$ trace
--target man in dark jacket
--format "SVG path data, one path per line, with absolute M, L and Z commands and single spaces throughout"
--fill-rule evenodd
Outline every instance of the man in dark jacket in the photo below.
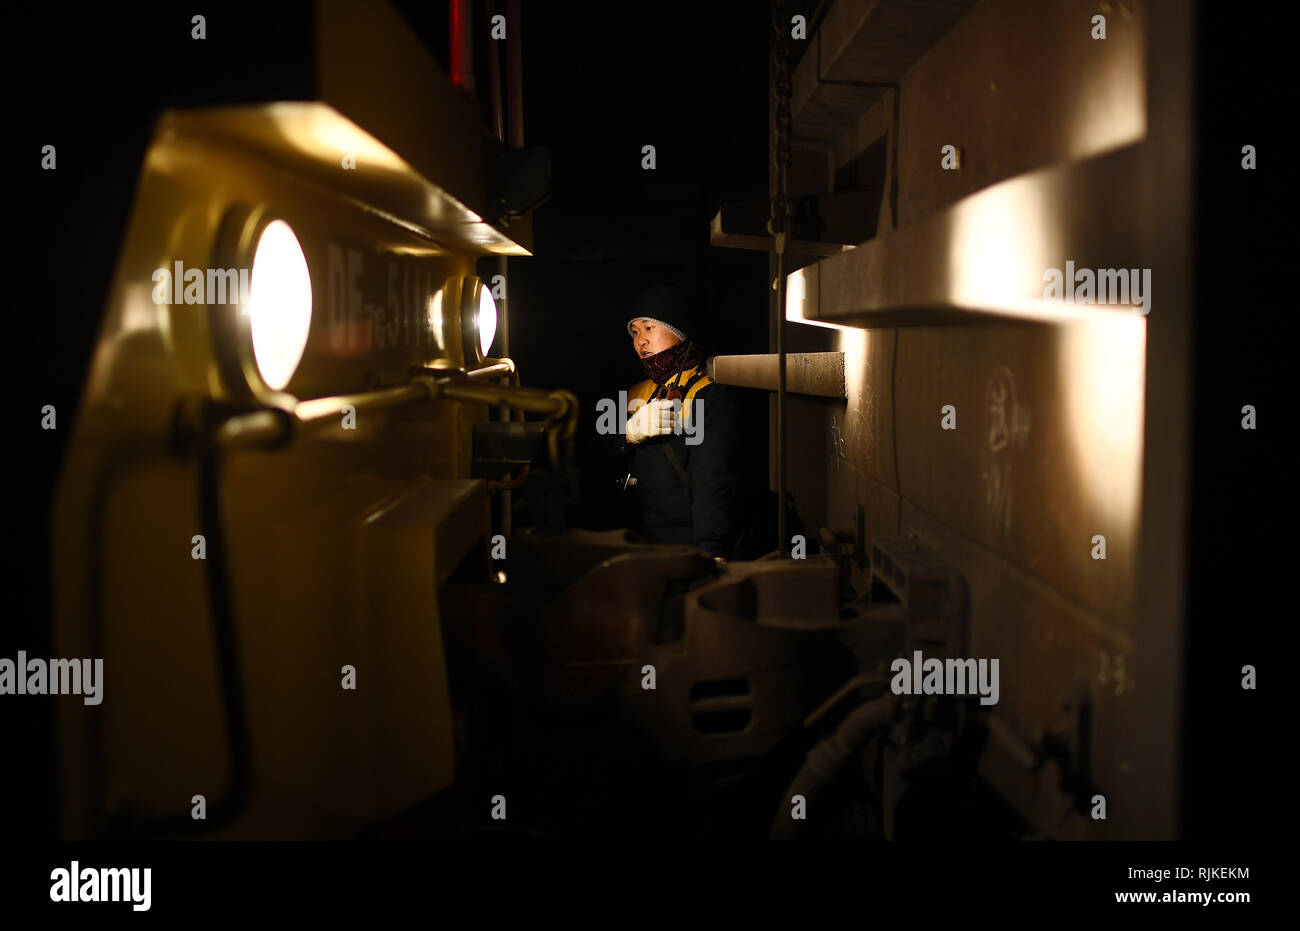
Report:
M 706 375 L 706 358 L 692 338 L 686 301 L 678 290 L 660 284 L 642 293 L 633 305 L 627 329 L 648 378 L 627 391 L 627 410 L 631 415 L 626 424 L 623 451 L 627 459 L 625 493 L 632 497 L 633 514 L 640 530 L 653 542 L 691 543 L 718 557 L 732 557 L 737 543 L 737 476 L 735 458 L 739 420 L 736 400 L 730 389 L 712 382 Z

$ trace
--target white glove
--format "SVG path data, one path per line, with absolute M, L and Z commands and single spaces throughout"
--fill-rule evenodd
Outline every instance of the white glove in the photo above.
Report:
M 628 421 L 626 427 L 628 443 L 637 444 L 651 437 L 668 434 L 673 431 L 674 423 L 673 401 L 664 399 L 652 401 L 640 407 Z

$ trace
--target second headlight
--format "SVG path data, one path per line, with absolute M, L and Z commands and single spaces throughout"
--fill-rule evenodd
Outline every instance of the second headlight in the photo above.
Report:
M 497 309 L 490 288 L 479 278 L 471 276 L 463 279 L 461 299 L 461 328 L 466 365 L 478 364 L 489 357 L 497 326 Z

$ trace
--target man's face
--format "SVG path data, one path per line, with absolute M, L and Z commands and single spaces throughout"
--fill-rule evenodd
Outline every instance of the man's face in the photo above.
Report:
M 680 343 L 680 339 L 660 325 L 649 320 L 643 319 L 636 319 L 631 325 L 632 342 L 634 350 L 640 358 L 645 358 L 672 347 Z

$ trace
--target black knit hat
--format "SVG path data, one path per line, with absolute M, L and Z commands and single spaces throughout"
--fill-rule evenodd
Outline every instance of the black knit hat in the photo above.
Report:
M 633 303 L 631 309 L 632 315 L 626 324 L 630 335 L 632 322 L 639 319 L 647 319 L 659 323 L 683 341 L 689 340 L 693 327 L 689 306 L 684 294 L 674 286 L 666 284 L 656 284 L 642 291 Z

